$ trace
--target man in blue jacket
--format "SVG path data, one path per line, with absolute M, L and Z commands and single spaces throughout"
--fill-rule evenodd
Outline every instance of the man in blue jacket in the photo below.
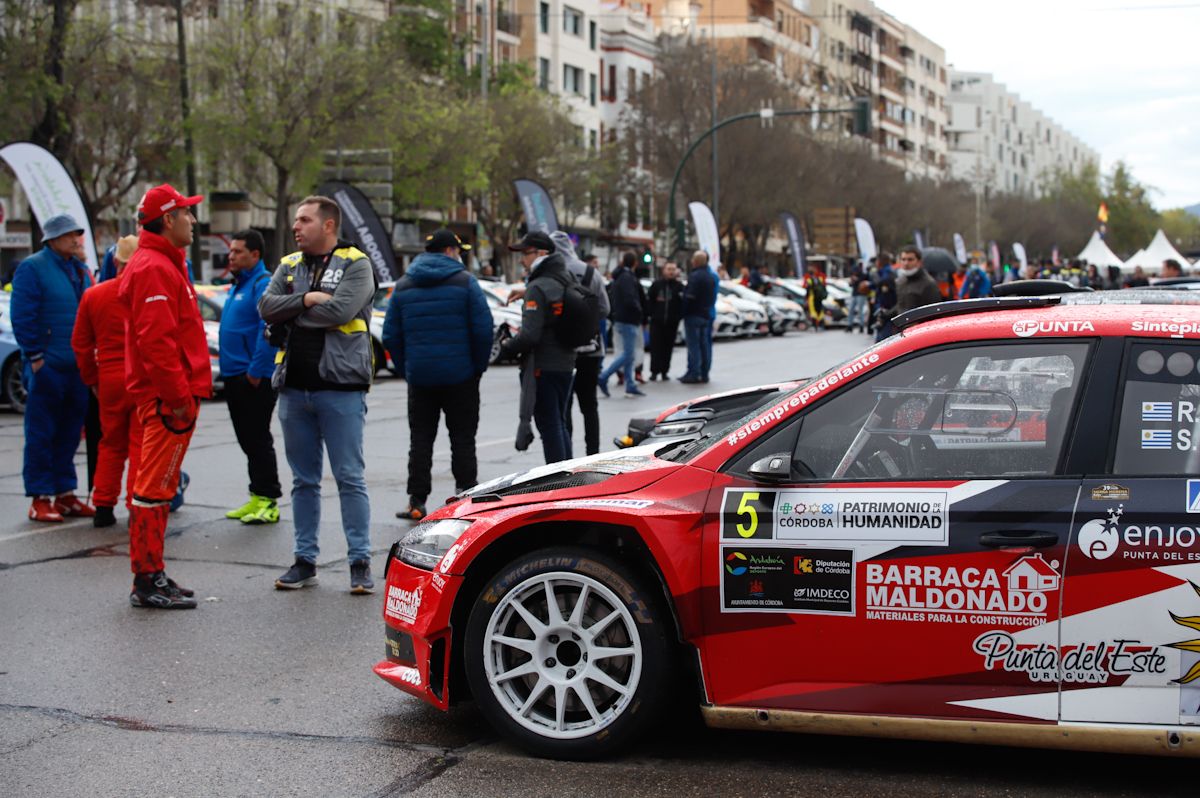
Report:
M 237 440 L 248 461 L 250 499 L 243 505 L 226 513 L 227 518 L 240 520 L 244 524 L 278 523 L 279 518 L 278 500 L 282 494 L 273 439 L 270 426 L 276 403 L 276 393 L 271 383 L 277 349 L 267 342 L 264 334 L 265 324 L 258 310 L 258 304 L 271 278 L 262 259 L 265 248 L 261 234 L 249 228 L 233 235 L 230 242 L 229 268 L 234 278 L 220 321 L 220 368 L 224 386 L 224 393 Z
M 95 516 L 95 509 L 76 498 L 77 476 L 74 463 L 88 402 L 88 390 L 81 380 L 71 343 L 78 306 L 84 290 L 92 284 L 91 274 L 84 261 L 83 229 L 71 216 L 64 214 L 47 219 L 43 227 L 43 248 L 19 264 L 13 279 L 11 310 L 13 332 L 22 351 L 28 397 L 24 421 L 25 441 L 23 474 L 26 495 L 33 498 L 28 518 L 38 521 L 61 522 L 65 516 Z
M 384 319 L 383 342 L 399 373 L 402 369 L 408 384 L 408 417 L 410 432 L 408 479 L 409 507 L 396 516 L 416 521 L 426 516 L 426 502 L 431 490 L 432 451 L 442 412 L 445 416 L 451 444 L 451 467 L 458 493 L 477 483 L 476 437 L 480 407 L 479 380 L 488 365 L 494 333 L 491 312 L 477 280 L 464 269 L 460 252 L 471 249 L 449 230 L 441 228 L 426 239 L 425 253 L 418 256 L 395 287 Z
M 680 381 L 689 384 L 708 382 L 712 358 L 712 331 L 715 305 L 718 292 L 716 276 L 709 267 L 707 253 L 699 249 L 693 255 L 691 268 L 683 295 L 682 312 L 687 353 L 687 371 Z

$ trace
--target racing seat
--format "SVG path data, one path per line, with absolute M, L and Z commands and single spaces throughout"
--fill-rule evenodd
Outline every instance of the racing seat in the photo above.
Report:
M 1046 473 L 1050 474 L 1054 473 L 1065 438 L 1066 429 L 1069 419 L 1072 390 L 1071 385 L 1058 389 L 1053 395 L 1045 419 L 1045 434 L 1046 458 L 1045 463 Z

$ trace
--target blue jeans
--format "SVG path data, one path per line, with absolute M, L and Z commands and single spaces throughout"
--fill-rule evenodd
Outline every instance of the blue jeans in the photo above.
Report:
M 687 368 L 684 378 L 707 380 L 711 366 L 712 352 L 712 333 L 713 321 L 703 317 L 690 316 L 684 318 L 684 331 L 687 350 Z
M 614 331 L 619 344 L 619 352 L 608 366 L 600 373 L 599 380 L 601 384 L 606 383 L 609 377 L 619 369 L 624 368 L 626 392 L 632 393 L 637 391 L 634 373 L 643 346 L 640 326 L 635 324 L 619 322 L 614 322 Z
M 546 464 L 572 459 L 572 450 L 571 439 L 567 431 L 566 416 L 568 412 L 574 372 L 543 371 L 535 376 L 535 403 L 533 417 L 541 438 Z
M 78 486 L 74 457 L 79 446 L 87 408 L 89 392 L 76 370 L 59 370 L 45 362 L 35 374 L 27 361 L 24 365 L 23 379 L 28 395 L 24 419 L 25 440 L 23 474 L 26 496 L 53 496 L 75 491 Z
M 295 533 L 295 556 L 313 563 L 317 562 L 321 507 L 320 487 L 324 459 L 323 449 L 327 451 L 339 493 L 342 523 L 350 560 L 370 560 L 370 508 L 364 473 L 363 434 L 366 411 L 365 391 L 313 391 L 285 388 L 280 393 L 278 415 L 282 427 L 286 457 L 293 474 L 292 498 Z
M 851 295 L 849 302 L 847 324 L 848 328 L 862 327 L 865 330 L 867 326 L 867 296 L 856 292 Z

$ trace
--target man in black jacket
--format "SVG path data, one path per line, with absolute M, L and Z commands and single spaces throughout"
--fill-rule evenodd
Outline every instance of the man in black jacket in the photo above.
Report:
M 624 381 L 627 398 L 646 395 L 637 386 L 634 372 L 642 351 L 641 328 L 645 306 L 643 290 L 634 270 L 636 257 L 631 251 L 622 255 L 620 264 L 613 274 L 609 289 L 611 310 L 610 315 L 614 325 L 614 342 L 619 343 L 620 352 L 599 376 L 598 384 L 601 391 L 606 397 L 610 396 L 607 384 L 608 378 L 620 369 L 624 369 Z
M 545 459 L 548 464 L 571 458 L 571 442 L 565 422 L 575 365 L 575 349 L 560 342 L 554 325 L 562 317 L 564 289 L 573 278 L 567 272 L 563 257 L 556 252 L 556 246 L 546 233 L 531 231 L 509 249 L 521 253 L 521 261 L 528 273 L 523 302 L 522 322 L 520 333 L 504 342 L 501 359 L 522 355 L 522 403 L 528 398 L 527 380 L 532 380 L 533 402 L 532 416 L 541 436 Z M 519 433 L 518 448 L 523 450 L 530 443 Z
M 679 269 L 675 263 L 668 261 L 663 265 L 660 278 L 651 285 L 648 296 L 651 358 L 650 368 L 652 381 L 660 375 L 665 380 L 669 374 L 672 352 L 682 316 L 683 286 L 678 279 Z
M 895 317 L 911 309 L 943 301 L 940 289 L 937 282 L 923 267 L 922 254 L 919 248 L 910 245 L 905 247 L 900 252 L 895 287 L 896 303 L 890 310 L 882 311 L 880 315 L 888 329 L 887 336 L 894 333 L 891 322 Z

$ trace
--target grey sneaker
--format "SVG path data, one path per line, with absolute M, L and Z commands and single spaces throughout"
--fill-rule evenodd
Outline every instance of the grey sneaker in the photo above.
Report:
M 357 560 L 350 563 L 351 583 L 350 593 L 355 594 L 372 594 L 374 591 L 374 584 L 370 570 L 370 564 L 369 560 Z
M 307 586 L 319 584 L 315 564 L 298 557 L 289 570 L 275 581 L 275 588 L 280 589 L 299 589 Z

